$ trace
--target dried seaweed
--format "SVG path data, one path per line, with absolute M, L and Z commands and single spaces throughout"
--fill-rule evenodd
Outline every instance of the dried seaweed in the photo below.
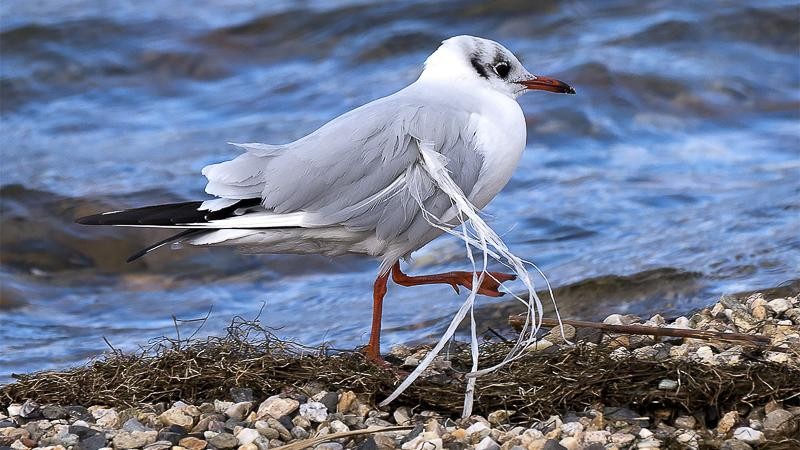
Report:
M 85 366 L 63 371 L 50 371 L 17 376 L 17 381 L 0 387 L 0 403 L 20 402 L 29 399 L 42 403 L 93 405 L 97 404 L 120 407 L 179 400 L 199 402 L 226 398 L 231 387 L 249 387 L 261 399 L 291 386 L 301 390 L 310 382 L 324 385 L 329 389 L 345 389 L 369 395 L 378 402 L 391 392 L 401 376 L 393 371 L 367 362 L 359 353 L 336 351 L 325 347 L 311 348 L 279 339 L 256 322 L 236 319 L 225 336 L 182 340 L 163 338 L 133 355 L 114 350 Z M 476 394 L 475 412 L 484 415 L 499 408 L 517 410 L 516 421 L 525 422 L 570 410 L 581 411 L 598 404 L 627 407 L 643 413 L 658 408 L 672 408 L 675 413 L 705 411 L 709 417 L 735 408 L 763 406 L 772 399 L 793 407 L 800 404 L 797 386 L 800 369 L 758 360 L 758 353 L 746 353 L 750 360 L 736 366 L 712 366 L 680 359 L 657 361 L 612 357 L 610 348 L 586 345 L 564 346 L 557 351 L 533 352 L 498 371 L 481 378 Z M 466 372 L 470 371 L 470 354 L 466 347 L 452 356 L 453 369 L 419 378 L 395 403 L 420 406 L 457 417 L 462 409 Z M 484 343 L 481 353 L 486 365 L 499 362 L 506 356 L 512 343 Z M 671 391 L 659 390 L 657 385 L 664 377 L 678 381 L 678 387 Z

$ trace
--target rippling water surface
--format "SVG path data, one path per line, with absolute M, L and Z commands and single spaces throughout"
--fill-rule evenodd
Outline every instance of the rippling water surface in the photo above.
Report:
M 532 72 L 555 76 L 575 86 L 579 96 L 529 94 L 521 99 L 528 121 L 528 148 L 512 181 L 487 209 L 491 222 L 517 254 L 537 262 L 555 286 L 566 286 L 560 307 L 571 318 L 595 318 L 611 312 L 678 313 L 707 305 L 719 294 L 775 286 L 799 276 L 800 248 L 800 8 L 794 1 L 710 2 L 699 8 L 693 1 L 546 1 L 380 2 L 376 1 L 164 2 L 54 0 L 50 2 L 0 2 L 1 178 L 0 381 L 12 373 L 73 365 L 105 350 L 104 336 L 115 346 L 131 350 L 153 337 L 174 333 L 173 317 L 189 319 L 211 314 L 201 333 L 218 334 L 235 314 L 253 318 L 261 308 L 264 323 L 309 344 L 326 340 L 341 348 L 366 344 L 376 262 L 358 257 L 245 256 L 228 249 L 163 251 L 128 266 L 126 256 L 165 234 L 157 231 L 86 228 L 71 223 L 78 215 L 151 203 L 203 198 L 201 167 L 238 154 L 226 141 L 281 143 L 299 138 L 342 112 L 400 89 L 414 80 L 424 59 L 446 36 L 472 34 L 499 40 L 515 52 Z M 432 338 L 460 303 L 449 287 L 391 287 L 384 314 L 384 345 Z M 466 268 L 462 247 L 444 237 L 418 252 L 413 273 Z

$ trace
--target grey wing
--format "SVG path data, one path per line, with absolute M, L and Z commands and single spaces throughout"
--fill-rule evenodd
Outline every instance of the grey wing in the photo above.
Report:
M 401 236 L 413 242 L 431 229 L 420 213 L 419 201 L 432 214 L 441 216 L 451 207 L 450 199 L 438 189 L 421 165 L 419 142 L 432 142 L 436 150 L 447 158 L 447 167 L 453 179 L 468 197 L 476 183 L 483 160 L 476 148 L 476 130 L 477 118 L 469 113 L 442 106 L 417 106 L 388 97 L 352 111 L 330 122 L 312 134 L 287 145 L 242 144 L 246 152 L 233 160 L 204 168 L 203 172 L 209 180 L 206 191 L 223 199 L 235 199 L 261 197 L 263 208 L 278 214 L 303 212 L 301 227 L 341 225 L 357 231 L 374 230 L 380 240 L 395 240 Z

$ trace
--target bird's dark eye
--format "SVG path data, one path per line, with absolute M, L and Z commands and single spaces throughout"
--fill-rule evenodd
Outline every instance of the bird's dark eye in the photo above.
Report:
M 493 66 L 495 73 L 501 78 L 505 79 L 508 75 L 510 71 L 510 66 L 508 63 L 504 62 L 500 62 L 496 64 Z

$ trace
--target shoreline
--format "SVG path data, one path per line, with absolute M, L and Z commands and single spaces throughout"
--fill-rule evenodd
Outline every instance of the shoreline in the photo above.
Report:
M 795 448 L 800 445 L 800 297 L 726 296 L 709 308 L 667 321 L 658 314 L 646 320 L 614 313 L 603 322 L 608 325 L 638 325 L 764 335 L 770 342 L 764 345 L 687 338 L 613 334 L 564 325 L 564 336 L 554 327 L 519 362 L 478 380 L 475 416 L 458 419 L 469 358 L 464 344 L 455 344 L 448 357 L 438 357 L 430 369 L 399 400 L 383 409 L 375 406 L 401 379 L 395 372 L 366 364 L 360 354 L 314 349 L 279 340 L 254 322 L 233 323 L 227 337 L 181 342 L 166 339 L 138 356 L 116 352 L 83 367 L 60 372 L 44 372 L 21 376 L 17 382 L 0 386 L 0 447 L 93 450 L 104 448 L 263 450 L 270 448 L 449 449 L 475 448 L 479 450 L 617 448 Z M 429 348 L 396 346 L 386 359 L 406 370 L 414 367 Z M 488 362 L 503 357 L 508 343 L 484 343 L 481 356 Z

